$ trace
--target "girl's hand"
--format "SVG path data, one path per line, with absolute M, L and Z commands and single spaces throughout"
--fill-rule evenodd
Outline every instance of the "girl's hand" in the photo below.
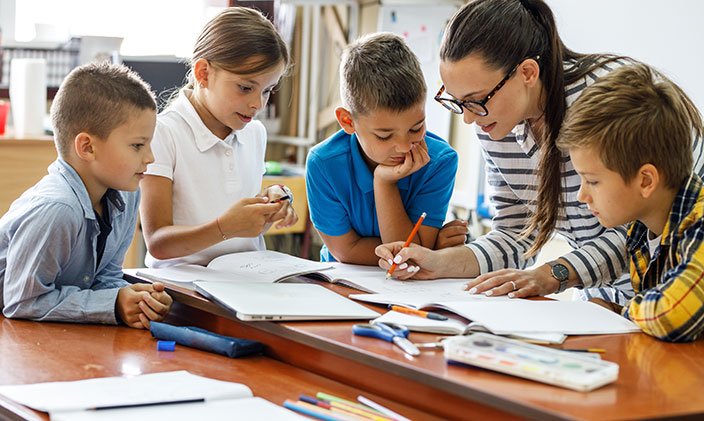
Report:
M 436 240 L 434 249 L 436 250 L 465 244 L 467 239 L 468 229 L 467 221 L 456 219 L 445 224 L 438 233 Z
M 273 222 L 280 221 L 276 226 L 276 228 L 284 228 L 293 225 L 298 221 L 298 217 L 292 205 L 293 201 L 293 192 L 287 187 L 280 184 L 276 184 L 267 187 L 263 192 L 263 196 L 268 198 L 270 203 L 283 202 L 284 206 L 275 214 L 269 218 L 267 228 L 268 229 Z
M 246 198 L 239 201 L 218 218 L 216 222 L 219 224 L 219 228 L 224 236 L 228 238 L 239 237 L 255 237 L 264 232 L 272 217 L 288 205 L 288 201 L 282 201 L 270 203 L 268 197 L 256 197 L 252 198 Z

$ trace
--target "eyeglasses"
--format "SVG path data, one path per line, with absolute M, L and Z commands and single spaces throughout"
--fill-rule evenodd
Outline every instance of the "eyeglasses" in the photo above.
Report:
M 485 105 L 506 83 L 516 71 L 518 67 L 523 61 L 521 61 L 492 89 L 486 97 L 481 100 L 467 100 L 461 101 L 453 98 L 441 97 L 441 96 L 445 91 L 445 87 L 443 84 L 434 99 L 447 109 L 456 114 L 463 114 L 463 109 L 466 109 L 479 116 L 487 116 L 489 113 Z M 533 59 L 539 60 L 540 56 L 537 56 Z

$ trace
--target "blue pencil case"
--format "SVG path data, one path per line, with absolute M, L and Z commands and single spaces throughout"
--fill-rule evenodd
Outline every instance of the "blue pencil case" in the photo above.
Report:
M 264 345 L 259 342 L 251 340 L 231 337 L 217 334 L 201 328 L 181 326 L 176 326 L 165 323 L 151 321 L 150 326 L 150 331 L 153 337 L 159 340 L 175 341 L 178 344 L 203 350 L 227 356 L 233 358 L 262 353 L 264 349 Z

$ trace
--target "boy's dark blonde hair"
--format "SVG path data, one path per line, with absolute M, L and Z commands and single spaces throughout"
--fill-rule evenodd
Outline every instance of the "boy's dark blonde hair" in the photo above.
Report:
M 679 189 L 680 185 L 690 174 L 693 166 L 692 147 L 693 133 L 700 137 L 703 131 L 701 115 L 691 100 L 677 85 L 655 69 L 643 64 L 632 64 L 620 68 L 601 78 L 582 93 L 569 110 L 557 142 L 558 147 L 564 150 L 576 148 L 596 148 L 606 168 L 619 173 L 626 183 L 634 178 L 641 166 L 649 163 L 657 168 L 668 188 Z
M 283 62 L 286 70 L 290 63 L 290 55 L 286 44 L 272 23 L 259 11 L 245 7 L 230 7 L 223 10 L 205 25 L 196 42 L 190 62 L 191 67 L 198 60 L 202 58 L 207 60 L 211 64 L 232 73 L 243 75 L 250 75 L 271 69 Z M 191 87 L 194 83 L 194 76 L 189 71 L 188 82 Z
M 73 147 L 75 137 L 80 133 L 87 133 L 105 140 L 115 128 L 126 122 L 132 112 L 147 109 L 156 111 L 156 103 L 151 87 L 135 73 L 125 66 L 106 63 L 91 63 L 75 68 L 63 81 L 52 103 L 51 112 L 55 144 L 60 157 L 67 158 Z
M 340 89 L 343 106 L 354 115 L 364 115 L 379 109 L 385 109 L 399 112 L 407 110 L 425 100 L 426 92 L 425 82 L 418 59 L 400 36 L 390 33 L 376 33 L 362 37 L 347 48 L 343 54 L 340 70 Z

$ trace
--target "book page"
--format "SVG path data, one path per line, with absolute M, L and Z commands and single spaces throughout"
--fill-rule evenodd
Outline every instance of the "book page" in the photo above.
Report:
M 176 371 L 127 377 L 112 377 L 66 382 L 54 382 L 24 385 L 0 386 L 0 394 L 21 404 L 43 412 L 74 411 L 107 406 L 128 405 L 198 399 L 212 400 L 234 398 L 252 397 L 252 391 L 243 384 L 221 381 L 198 376 L 185 371 Z
M 559 333 L 569 335 L 610 334 L 636 332 L 641 331 L 635 324 L 620 315 L 593 303 L 582 301 L 568 301 L 511 299 L 503 301 L 465 301 L 461 302 L 455 301 L 437 303 L 438 307 L 447 309 L 468 319 L 484 327 L 495 334 L 519 334 L 528 332 Z
M 386 294 L 405 293 L 427 294 L 442 293 L 450 291 L 458 292 L 462 291 L 462 287 L 470 279 L 449 279 L 425 280 L 412 280 L 402 281 L 392 278 L 386 280 L 386 271 L 377 266 L 367 266 L 338 263 L 334 263 L 334 269 L 326 273 L 328 277 L 332 277 L 335 282 L 370 293 L 382 293 Z
M 266 250 L 267 251 L 257 251 L 233 253 L 217 257 L 208 264 L 208 268 L 233 275 L 237 278 L 249 282 L 276 282 L 293 276 L 329 270 L 332 266 L 331 264 L 312 261 L 278 252 Z
M 418 308 L 433 303 L 451 301 L 492 301 L 509 300 L 508 296 L 493 296 L 489 297 L 482 294 L 470 294 L 462 289 L 458 290 L 449 288 L 445 291 L 434 291 L 430 292 L 424 291 L 417 292 L 413 291 L 409 292 L 399 292 L 372 294 L 352 294 L 348 297 L 356 300 L 380 304 L 394 304 L 408 306 Z

